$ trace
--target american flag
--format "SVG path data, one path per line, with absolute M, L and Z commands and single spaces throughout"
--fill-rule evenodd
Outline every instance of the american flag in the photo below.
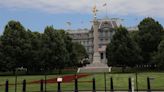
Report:
M 65 22 L 70 26 L 72 23 L 70 22 Z
M 105 3 L 104 2 L 103 7 L 107 5 L 107 3 Z

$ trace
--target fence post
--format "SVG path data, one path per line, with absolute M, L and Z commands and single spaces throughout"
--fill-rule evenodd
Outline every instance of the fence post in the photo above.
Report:
M 56 82 L 58 83 L 58 87 L 57 92 L 61 92 L 61 87 L 60 83 L 62 82 Z
M 23 85 L 22 92 L 26 92 L 26 80 L 23 80 Z
M 137 72 L 135 73 L 136 79 L 136 92 L 138 92 L 138 73 Z
M 113 83 L 113 78 L 111 76 L 110 81 L 110 86 L 111 92 L 115 91 L 114 90 Z
M 93 92 L 96 92 L 96 86 L 95 79 L 94 76 L 92 80 L 93 84 Z
M 9 86 L 8 85 L 8 80 L 6 80 L 5 88 L 5 92 L 8 92 L 9 87 L 8 89 Z
M 106 73 L 104 73 L 104 82 L 105 92 L 106 92 Z
M 43 79 L 41 79 L 40 82 L 40 92 L 43 92 Z
M 17 92 L 17 71 L 16 69 L 15 81 L 15 92 Z
M 75 92 L 78 92 L 78 80 L 76 75 L 75 82 Z
M 45 82 L 44 80 L 45 84 L 45 92 L 46 92 L 47 88 L 47 80 L 46 82 L 47 78 L 47 74 L 45 72 Z
M 146 91 L 151 92 L 150 79 L 151 78 L 147 77 L 147 88 L 148 90 Z
M 132 90 L 132 85 L 131 78 L 129 76 L 128 80 L 129 92 L 133 91 Z

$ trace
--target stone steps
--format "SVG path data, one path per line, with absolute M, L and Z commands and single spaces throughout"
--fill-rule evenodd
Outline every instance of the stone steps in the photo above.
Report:
M 103 67 L 105 68 L 101 67 L 97 68 L 99 67 L 85 67 L 83 68 L 79 68 L 77 73 L 101 73 L 110 72 L 111 70 L 111 68 L 109 67 Z
M 104 67 L 108 68 L 108 66 L 106 64 L 98 62 L 97 62 L 90 64 L 85 67 Z
M 101 73 L 106 72 L 111 72 L 111 67 L 108 67 L 106 64 L 98 62 L 94 62 L 94 63 L 88 65 L 84 67 L 78 69 L 77 73 L 100 73 L 103 72 Z

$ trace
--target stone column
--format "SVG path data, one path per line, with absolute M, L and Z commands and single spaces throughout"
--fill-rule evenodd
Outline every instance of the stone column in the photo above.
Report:
M 98 39 L 99 35 L 99 31 L 98 33 L 99 25 L 99 23 L 96 18 L 95 18 L 93 22 L 93 32 L 94 40 L 93 38 L 94 49 L 93 62 L 94 63 L 100 63 L 101 60 L 99 50 L 98 52 L 99 44 L 99 37 Z
M 99 41 L 98 37 L 99 35 L 98 31 L 99 27 L 99 24 L 97 20 L 98 19 L 94 19 L 93 24 L 93 34 L 94 40 L 93 38 L 94 49 L 94 53 L 98 52 L 98 49 L 99 45 L 98 47 Z

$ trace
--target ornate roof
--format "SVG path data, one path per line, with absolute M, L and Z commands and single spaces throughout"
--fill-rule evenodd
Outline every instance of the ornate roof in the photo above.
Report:
M 100 24 L 99 27 L 99 29 L 106 28 L 115 28 L 120 26 L 121 24 L 120 25 L 121 20 L 116 18 L 111 19 L 107 18 L 103 18 L 105 19 L 100 19 L 98 20 Z

